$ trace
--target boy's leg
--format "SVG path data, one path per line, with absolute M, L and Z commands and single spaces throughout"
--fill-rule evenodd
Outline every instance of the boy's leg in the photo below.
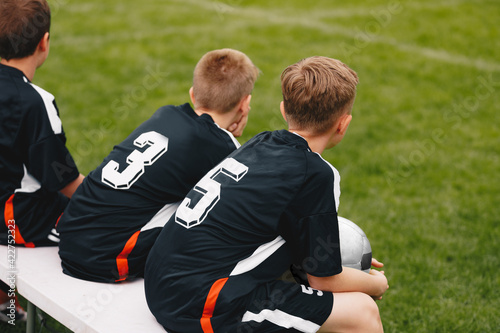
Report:
M 318 332 L 370 332 L 372 333 L 383 332 L 382 324 L 379 313 L 378 307 L 373 299 L 369 296 L 362 293 L 353 292 L 351 293 L 334 293 L 334 303 L 331 314 L 324 324 L 323 324 Z
M 231 318 L 239 317 L 239 325 L 234 329 L 228 331 L 239 333 L 276 333 L 286 331 L 292 333 L 317 333 L 321 326 L 331 315 L 334 302 L 333 293 L 319 291 L 299 284 L 282 281 L 273 281 L 258 287 L 249 295 L 245 297 L 244 309 L 237 309 L 238 315 L 228 315 L 235 303 L 231 302 L 228 306 L 220 309 L 224 317 L 219 320 L 219 328 L 224 329 Z M 220 297 L 229 292 L 225 286 Z M 232 289 L 237 284 L 228 286 Z
M 6 208 L 6 213 L 5 220 L 11 220 L 15 222 L 16 232 L 16 245 L 28 247 L 51 246 L 57 246 L 59 241 L 58 236 L 54 229 L 58 219 L 63 212 L 69 201 L 70 200 L 59 192 L 42 194 L 36 194 L 19 192 L 12 195 L 8 203 L 8 213 Z M 6 245 L 9 244 L 9 235 L 8 230 L 0 228 L 0 244 Z

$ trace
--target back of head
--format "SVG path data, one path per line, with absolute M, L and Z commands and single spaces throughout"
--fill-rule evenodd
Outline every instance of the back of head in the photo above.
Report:
M 50 31 L 51 17 L 50 9 L 46 0 L 0 0 L 0 57 L 7 60 L 24 58 L 33 54 L 44 35 Z
M 203 56 L 195 67 L 193 81 L 193 92 L 195 99 L 195 108 L 223 112 L 227 112 L 233 109 L 243 98 L 251 93 L 258 75 L 258 69 L 244 53 L 231 49 L 212 50 Z
M 333 123 L 339 116 L 348 111 L 351 104 L 355 97 L 358 80 L 357 74 L 345 64 L 338 60 L 325 57 L 316 56 L 304 59 L 286 68 L 281 75 L 282 91 L 285 111 L 288 123 L 297 129 L 308 130 L 321 135 L 330 128 Z

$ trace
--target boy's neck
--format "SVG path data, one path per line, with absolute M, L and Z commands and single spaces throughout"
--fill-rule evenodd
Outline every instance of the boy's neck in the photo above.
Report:
M 214 122 L 215 123 L 221 128 L 227 130 L 233 124 L 238 121 L 236 114 L 237 114 L 236 110 L 231 111 L 227 112 L 222 112 L 213 110 L 201 109 L 194 109 L 195 113 L 198 115 L 206 114 L 210 115 Z
M 306 140 L 310 149 L 314 152 L 319 153 L 317 154 L 322 154 L 325 149 L 327 148 L 329 141 L 329 136 L 325 135 L 314 135 L 307 131 L 297 130 L 290 128 L 289 131 L 296 134 L 300 136 Z
M 309 146 L 312 151 L 317 153 L 322 154 L 324 150 L 332 148 L 342 141 L 343 138 L 352 119 L 351 111 L 343 114 L 325 131 L 319 134 L 314 131 L 297 129 L 296 130 L 295 126 L 289 124 L 289 131 L 297 134 L 304 138 L 308 143 Z M 350 111 L 352 108 L 352 104 L 350 104 Z
M 227 129 L 232 123 L 230 118 L 229 118 L 227 113 L 222 113 L 215 111 L 208 110 L 202 109 L 195 109 L 195 113 L 199 115 L 206 114 L 210 115 L 215 123 L 220 127 L 224 129 Z
M 23 72 L 26 77 L 31 81 L 33 80 L 37 67 L 36 59 L 33 57 L 26 57 L 24 58 L 7 60 L 3 59 L 0 60 L 0 63 L 7 66 L 15 68 Z

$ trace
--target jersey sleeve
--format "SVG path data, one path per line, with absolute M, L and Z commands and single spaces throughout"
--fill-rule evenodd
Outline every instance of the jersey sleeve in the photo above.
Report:
M 71 155 L 65 146 L 64 139 L 61 134 L 57 135 L 51 135 L 46 138 L 31 145 L 29 149 L 28 160 L 29 160 L 28 171 L 41 183 L 43 187 L 52 192 L 58 191 L 62 189 L 72 181 L 78 177 L 79 173 L 74 161 Z
M 335 275 L 342 271 L 338 223 L 337 216 L 338 197 L 335 192 L 338 188 L 339 178 L 335 169 L 327 164 L 323 165 L 320 163 L 319 167 L 308 165 L 308 171 L 302 186 L 291 203 L 288 212 L 284 215 L 280 224 L 283 235 L 294 255 L 294 263 L 301 265 L 306 272 L 313 276 L 324 277 Z
M 53 192 L 61 190 L 72 181 L 78 177 L 79 172 L 72 157 L 65 144 L 66 138 L 64 134 L 56 105 L 52 95 L 45 92 L 45 94 L 40 93 L 42 100 L 33 99 L 26 117 L 21 135 L 26 136 L 27 146 L 27 157 L 26 165 L 29 173 L 33 175 L 42 185 L 47 190 Z

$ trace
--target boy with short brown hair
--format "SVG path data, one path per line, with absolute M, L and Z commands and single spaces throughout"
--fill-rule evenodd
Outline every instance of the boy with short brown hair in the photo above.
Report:
M 57 220 L 63 211 L 73 193 L 83 179 L 65 145 L 66 139 L 55 101 L 54 96 L 32 83 L 36 71 L 45 61 L 49 53 L 50 9 L 45 0 L 0 0 L 0 200 L 0 205 L 2 212 L 0 219 L 0 244 L 30 247 L 57 245 L 59 240 L 54 228 Z M 0 312 L 4 310 L 0 303 Z

